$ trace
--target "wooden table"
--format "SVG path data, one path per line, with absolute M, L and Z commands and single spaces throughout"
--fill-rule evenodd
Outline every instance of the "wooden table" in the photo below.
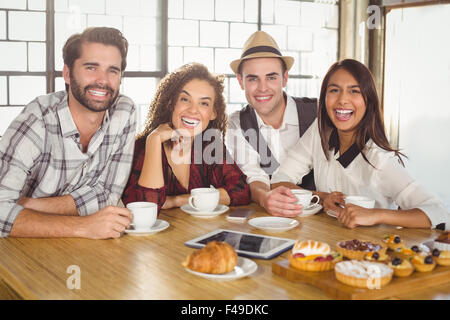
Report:
M 185 246 L 184 242 L 219 228 L 263 234 L 269 234 L 254 228 L 247 224 L 231 223 L 226 220 L 226 213 L 214 218 L 206 219 L 195 218 L 178 209 L 162 210 L 160 217 L 170 223 L 169 228 L 157 234 L 146 236 L 137 236 L 125 235 L 118 239 L 102 240 L 94 240 L 70 238 L 48 239 L 24 239 L 0 238 L 0 298 L 47 299 L 167 299 L 171 300 L 188 299 L 252 299 L 283 299 L 329 299 L 321 290 L 309 285 L 291 282 L 272 273 L 272 262 L 287 259 L 287 252 L 272 260 L 254 260 L 258 265 L 258 270 L 249 277 L 233 281 L 221 282 L 209 281 L 186 272 L 180 263 L 194 250 Z M 311 217 L 295 218 L 301 223 L 297 228 L 272 235 L 294 239 L 314 239 L 327 242 L 333 246 L 338 240 L 360 238 L 379 241 L 385 233 L 397 233 L 405 240 L 407 245 L 416 244 L 437 237 L 440 231 L 420 229 L 399 229 L 389 226 L 361 227 L 351 230 L 344 227 L 335 219 L 322 212 Z M 400 299 L 450 299 L 450 284 L 440 287 L 396 297 Z M 67 279 L 73 275 L 70 266 L 78 266 L 80 271 L 80 289 L 68 289 Z M 268 215 L 259 206 L 252 204 L 253 208 L 257 211 L 252 217 Z

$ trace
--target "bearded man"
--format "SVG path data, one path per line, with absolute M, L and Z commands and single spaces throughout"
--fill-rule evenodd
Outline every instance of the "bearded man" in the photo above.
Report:
M 134 148 L 134 138 L 136 131 L 136 107 L 131 99 L 119 93 L 121 78 L 126 66 L 128 42 L 117 29 L 101 27 L 87 29 L 80 34 L 74 34 L 66 42 L 63 49 L 64 67 L 62 72 L 66 85 L 66 90 L 38 97 L 28 104 L 8 128 L 0 141 L 0 237 L 79 237 L 97 239 L 116 238 L 130 225 L 132 217 L 129 210 L 117 206 L 130 172 Z

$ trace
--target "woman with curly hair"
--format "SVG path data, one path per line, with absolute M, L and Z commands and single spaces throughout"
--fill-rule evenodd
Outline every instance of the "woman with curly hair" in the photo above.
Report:
M 228 163 L 223 140 L 227 124 L 226 106 L 223 95 L 223 76 L 213 76 L 204 65 L 193 63 L 183 66 L 163 78 L 159 84 L 148 114 L 146 126 L 142 133 L 138 135 L 135 145 L 133 168 L 122 198 L 124 204 L 135 201 L 150 201 L 158 204 L 158 210 L 179 207 L 188 203 L 190 191 L 195 188 L 214 186 L 220 193 L 220 204 L 236 206 L 248 204 L 250 200 L 250 193 L 245 176 L 234 162 Z

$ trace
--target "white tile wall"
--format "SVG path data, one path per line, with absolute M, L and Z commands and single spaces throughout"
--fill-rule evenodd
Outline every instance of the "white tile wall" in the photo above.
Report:
M 0 0 L 0 8 L 15 9 L 26 9 L 26 0 Z
M 29 43 L 28 44 L 28 71 L 31 71 L 42 72 L 46 71 L 46 44 L 44 43 L 39 43 L 31 42 Z
M 229 47 L 229 24 L 226 22 L 220 22 L 200 21 L 200 46 L 217 47 Z
M 215 9 L 215 19 L 219 21 L 244 22 L 244 0 L 216 0 L 215 3 L 216 4 Z
M 42 41 L 46 40 L 45 34 L 46 28 L 46 16 L 44 12 L 27 12 L 11 11 L 8 13 L 9 29 L 9 40 L 19 40 Z M 33 26 L 31 27 L 23 27 L 25 26 Z
M 0 39 L 6 39 L 6 11 L 0 11 Z
M 41 76 L 9 76 L 10 92 L 10 105 L 25 105 L 29 103 L 33 100 L 38 96 L 46 94 L 46 81 L 45 77 Z
M 0 60 L 0 70 L 5 71 L 27 71 L 27 50 L 26 46 L 27 46 L 25 42 L 12 42 L 0 41 L 0 52 L 2 53 L 2 57 Z

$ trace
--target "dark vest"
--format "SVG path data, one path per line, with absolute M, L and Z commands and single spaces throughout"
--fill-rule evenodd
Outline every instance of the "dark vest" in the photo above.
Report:
M 240 125 L 244 136 L 250 144 L 260 155 L 260 167 L 271 177 L 273 173 L 280 165 L 273 155 L 264 138 L 260 133 L 256 116 L 254 109 L 248 105 L 240 111 Z M 299 137 L 301 137 L 307 130 L 317 116 L 317 99 L 303 98 L 292 97 L 296 103 L 299 122 Z M 316 190 L 313 169 L 307 175 L 303 177 L 302 182 L 299 186 L 309 190 Z M 256 139 L 252 139 L 246 132 L 250 127 L 256 134 Z

